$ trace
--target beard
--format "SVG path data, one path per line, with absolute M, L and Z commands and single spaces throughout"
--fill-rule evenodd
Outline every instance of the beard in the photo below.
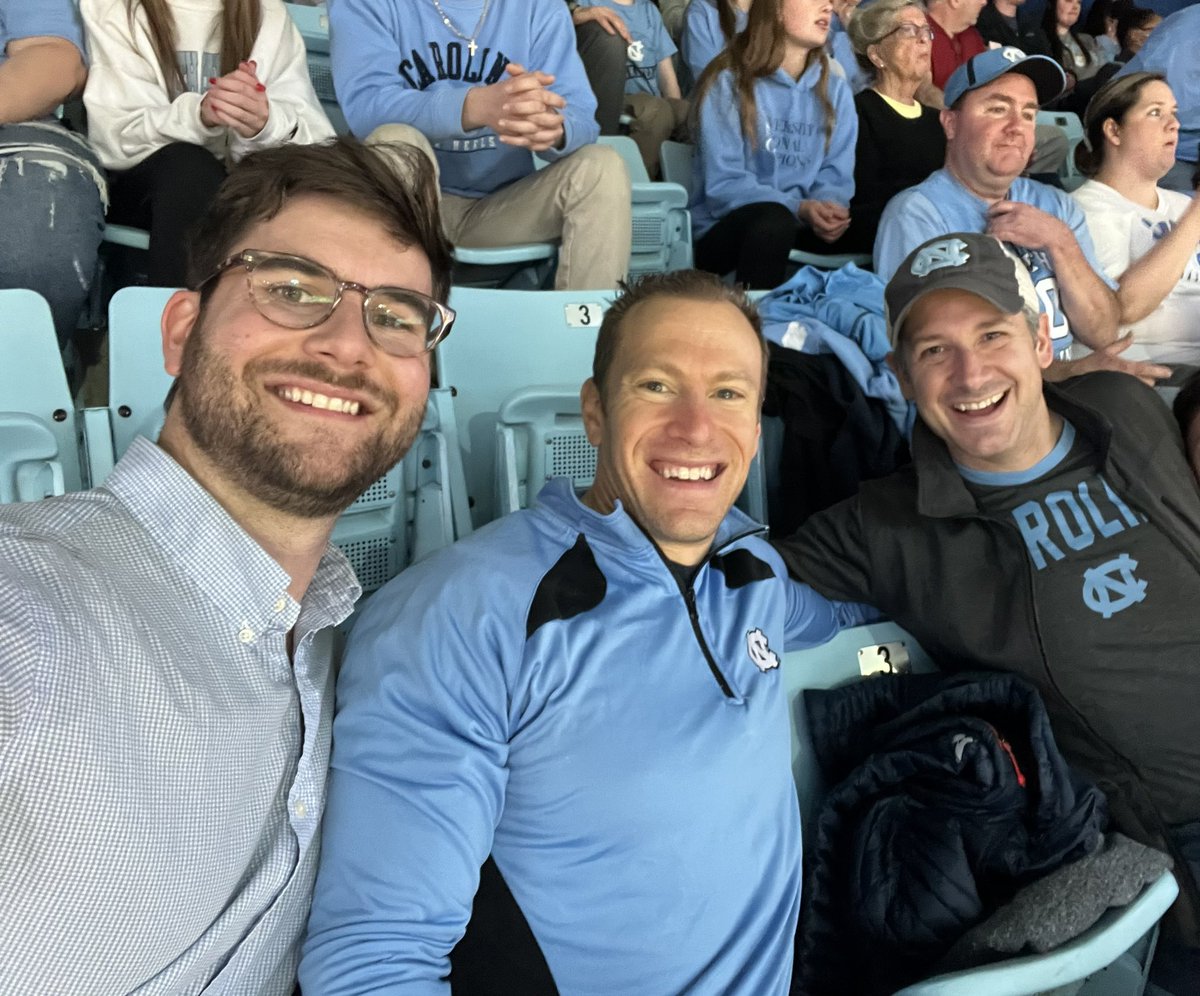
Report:
M 192 440 L 210 461 L 247 492 L 278 510 L 302 518 L 327 518 L 338 514 L 403 458 L 413 443 L 424 417 L 426 398 L 402 399 L 360 375 L 338 374 L 313 361 L 250 361 L 239 380 L 223 357 L 209 347 L 201 316 L 185 345 L 174 403 Z M 281 438 L 277 424 L 264 409 L 256 388 L 265 374 L 298 376 L 367 396 L 374 413 L 383 415 L 383 429 L 347 450 L 335 423 L 313 431 L 310 439 L 298 441 Z

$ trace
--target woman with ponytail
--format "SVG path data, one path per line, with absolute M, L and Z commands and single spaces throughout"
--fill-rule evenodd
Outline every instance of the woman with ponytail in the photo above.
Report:
M 1200 199 L 1157 186 L 1174 164 L 1180 128 L 1175 98 L 1161 73 L 1137 72 L 1110 81 L 1093 96 L 1084 118 L 1086 142 L 1076 148 L 1076 165 L 1091 178 L 1071 194 L 1084 210 L 1099 262 L 1109 277 L 1117 280 L 1122 327 L 1134 335 L 1134 344 L 1123 356 L 1163 363 L 1200 364 Z
M 177 287 L 185 282 L 187 231 L 208 205 L 231 163 L 254 150 L 291 142 L 314 143 L 334 136 L 309 81 L 304 45 L 281 0 L 81 0 L 80 7 L 89 46 L 90 72 L 84 94 L 90 138 L 110 174 L 110 220 L 150 230 L 150 283 Z
M 850 223 L 857 121 L 852 96 L 843 75 L 833 73 L 824 47 L 833 11 L 829 0 L 753 0 L 746 27 L 709 66 L 697 85 L 699 148 L 693 209 L 697 267 L 718 273 L 734 271 L 738 281 L 752 288 L 771 288 L 783 282 L 791 249 L 826 250 L 845 233 Z

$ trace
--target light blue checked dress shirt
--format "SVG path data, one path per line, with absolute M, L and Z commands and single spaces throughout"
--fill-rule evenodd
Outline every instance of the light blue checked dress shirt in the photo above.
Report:
M 0 994 L 238 994 L 291 994 L 299 940 L 308 912 L 318 852 L 333 708 L 332 627 L 349 615 L 360 589 L 342 554 L 330 546 L 301 604 L 287 596 L 288 576 L 183 469 L 151 442 L 138 438 L 102 488 L 37 503 L 0 507 Z M 294 664 L 285 649 L 288 630 L 294 630 Z

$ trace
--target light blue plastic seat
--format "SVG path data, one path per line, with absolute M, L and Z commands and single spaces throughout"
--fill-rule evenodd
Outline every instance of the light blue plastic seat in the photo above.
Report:
M 149 251 L 149 232 L 143 229 L 119 224 L 106 224 L 102 236 L 104 242 L 136 250 Z
M 457 285 L 498 289 L 523 290 L 537 290 L 550 286 L 557 261 L 558 243 L 520 243 L 511 246 L 493 247 L 476 247 L 454 246 L 453 255 L 456 264 L 454 280 Z
M 410 563 L 470 532 L 465 485 L 459 460 L 453 409 L 447 392 L 431 392 L 422 428 L 408 456 L 368 488 L 339 518 L 332 539 L 347 554 L 365 591 L 373 591 Z M 163 367 L 160 330 L 161 311 L 174 289 L 133 287 L 120 290 L 110 302 L 109 397 L 110 460 L 119 459 L 137 434 L 156 439 L 164 420 L 163 402 L 173 380 Z M 97 428 L 95 450 L 103 449 L 102 434 Z M 89 450 L 94 446 L 89 432 Z
M 1064 134 L 1069 145 L 1066 159 L 1059 171 L 1059 180 L 1068 192 L 1077 189 L 1087 178 L 1076 169 L 1074 158 L 1075 149 L 1085 138 L 1082 122 L 1078 115 L 1072 112 L 1047 110 L 1037 112 L 1036 121 L 1037 125 L 1051 125 L 1060 129 Z
M 23 501 L 79 490 L 85 482 L 81 466 L 76 414 L 60 353 L 49 305 L 37 292 L 24 289 L 4 289 L 0 291 L 0 502 Z
M 340 135 L 349 134 L 349 128 L 335 93 L 331 66 L 328 13 L 325 5 L 314 6 L 286 3 L 287 9 L 304 41 L 306 49 L 308 74 L 318 99 L 336 133 Z
M 500 406 L 514 393 L 534 384 L 575 385 L 575 391 L 591 373 L 596 336 L 604 311 L 612 299 L 612 291 L 508 291 L 455 286 L 450 302 L 458 314 L 453 331 L 437 348 L 438 383 L 452 392 L 473 523 L 479 527 L 499 514 L 494 507 L 496 428 Z
M 665 141 L 661 147 L 661 159 L 664 178 L 683 186 L 689 199 L 693 190 L 695 145 L 671 141 Z M 810 253 L 794 248 L 789 255 L 789 260 L 799 265 L 807 265 L 826 270 L 838 269 L 851 262 L 862 268 L 869 269 L 873 263 L 870 253 L 830 254 Z
M 1160 920 L 1179 892 L 1171 873 L 1166 873 L 1128 906 L 1107 911 L 1091 929 L 1052 952 L 1008 959 L 991 965 L 938 976 L 900 990 L 896 996 L 1027 996 L 1059 990 L 1079 996 L 1142 996 Z M 814 755 L 802 698 L 805 688 L 828 689 L 862 677 L 861 663 L 876 667 L 885 656 L 891 662 L 907 656 L 916 672 L 937 670 L 928 656 L 907 631 L 887 621 L 845 630 L 825 646 L 785 654 L 781 667 L 792 725 L 792 766 L 805 830 L 813 825 L 827 788 Z
M 651 182 L 635 142 L 627 136 L 600 136 L 599 143 L 611 147 L 620 154 L 630 174 L 632 209 L 632 238 L 629 276 L 691 268 L 693 263 L 691 217 L 688 209 L 689 189 L 675 181 Z

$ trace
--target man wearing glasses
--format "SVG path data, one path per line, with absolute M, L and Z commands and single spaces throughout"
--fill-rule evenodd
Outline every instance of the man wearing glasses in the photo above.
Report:
M 595 481 L 581 498 L 563 478 L 546 484 L 535 503 L 416 566 L 374 596 L 352 634 L 338 688 L 339 713 L 324 846 L 301 970 L 305 996 L 449 992 L 448 972 L 456 993 L 715 993 L 780 996 L 788 992 L 799 893 L 800 826 L 789 762 L 789 724 L 778 665 L 785 647 L 821 644 L 858 615 L 791 582 L 757 524 L 733 508 L 757 448 L 765 364 L 757 316 L 742 294 L 707 273 L 684 271 L 645 278 L 608 309 L 599 332 L 593 373 L 580 392 L 584 423 L 598 451 Z
M 0 510 L 0 896 L 0 989 L 12 993 L 290 994 L 316 866 L 333 708 L 329 629 L 349 616 L 359 591 L 350 566 L 328 542 L 337 514 L 406 452 L 424 416 L 432 348 L 449 330 L 449 258 L 438 220 L 432 175 L 420 157 L 399 152 L 392 158 L 345 140 L 329 146 L 286 146 L 247 157 L 228 178 L 192 241 L 192 288 L 172 296 L 162 317 L 165 366 L 177 378 L 158 444 L 138 438 L 100 489 Z

